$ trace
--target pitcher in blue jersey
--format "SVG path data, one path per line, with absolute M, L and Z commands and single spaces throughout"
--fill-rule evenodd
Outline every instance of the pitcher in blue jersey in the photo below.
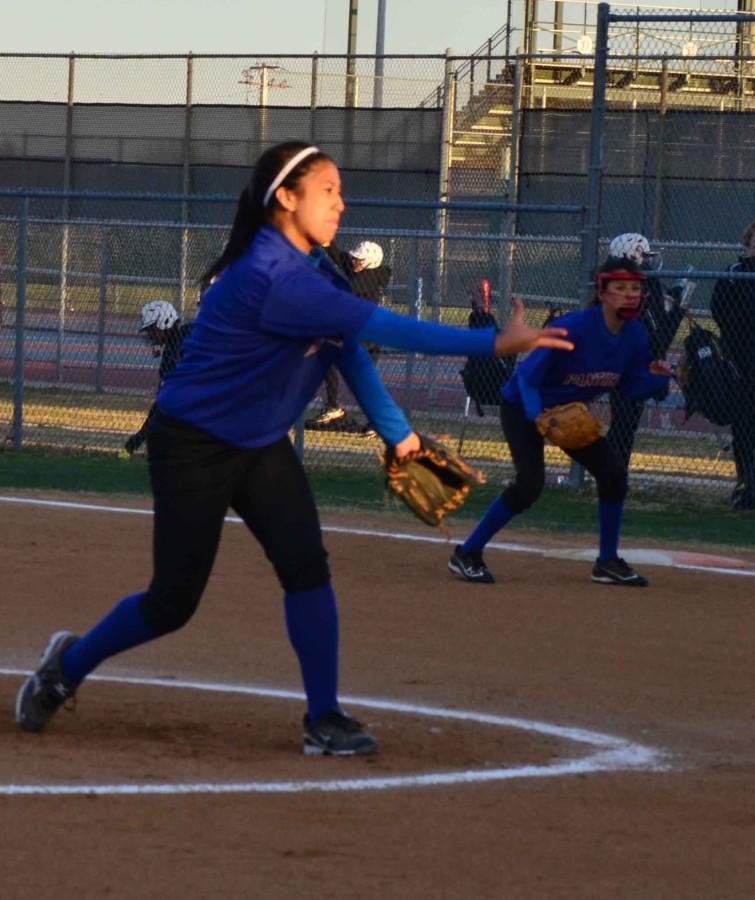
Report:
M 653 361 L 647 332 L 639 320 L 642 304 L 644 273 L 631 260 L 609 258 L 597 273 L 595 298 L 588 308 L 565 315 L 554 323 L 567 328 L 575 349 L 568 354 L 555 349 L 536 350 L 522 361 L 501 391 L 501 422 L 515 468 L 515 478 L 487 510 L 479 525 L 450 558 L 448 565 L 451 572 L 472 583 L 493 583 L 495 579 L 481 556 L 485 545 L 514 517 L 529 508 L 540 497 L 545 481 L 544 441 L 533 421 L 544 409 L 575 401 L 587 403 L 615 388 L 633 399 L 646 398 L 666 385 L 672 370 L 662 361 Z M 627 483 L 627 470 L 619 454 L 604 437 L 584 449 L 569 451 L 569 455 L 594 476 L 597 482 L 600 546 L 592 572 L 593 582 L 631 586 L 647 586 L 647 580 L 636 572 L 619 556 L 618 547 Z
M 289 430 L 313 398 L 329 366 L 336 365 L 373 426 L 399 456 L 419 447 L 419 439 L 384 387 L 362 342 L 427 353 L 469 355 L 506 355 L 537 346 L 571 349 L 563 328 L 536 330 L 525 325 L 520 302 L 505 331 L 457 329 L 400 316 L 352 294 L 345 279 L 320 248 L 334 239 L 344 207 L 336 164 L 314 146 L 292 141 L 264 152 L 240 198 L 229 239 L 219 259 L 205 272 L 202 303 L 178 364 L 160 389 L 147 432 L 148 463 L 154 500 L 154 573 L 147 589 L 124 598 L 82 638 L 66 630 L 53 634 L 35 673 L 22 684 L 16 703 L 16 722 L 26 731 L 41 731 L 92 670 L 111 656 L 181 628 L 194 614 L 213 566 L 226 512 L 233 508 L 261 544 L 282 585 L 288 636 L 298 657 L 307 700 L 304 728 L 305 753 L 338 755 L 373 754 L 378 747 L 373 737 L 338 705 L 338 615 L 317 511 L 305 473 L 289 439 Z

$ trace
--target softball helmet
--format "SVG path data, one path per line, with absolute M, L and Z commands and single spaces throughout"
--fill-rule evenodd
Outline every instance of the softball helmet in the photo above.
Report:
M 350 255 L 355 259 L 361 261 L 366 269 L 378 268 L 382 263 L 384 256 L 382 248 L 379 244 L 369 241 L 363 241 L 350 251 Z
M 609 246 L 609 257 L 628 259 L 645 269 L 651 269 L 656 268 L 661 254 L 651 251 L 649 242 L 646 237 L 638 233 L 624 233 L 614 237 Z
M 165 300 L 157 300 L 146 304 L 141 308 L 140 315 L 140 324 L 139 331 L 143 331 L 153 327 L 161 331 L 169 330 L 178 320 L 179 316 L 176 310 L 172 304 Z

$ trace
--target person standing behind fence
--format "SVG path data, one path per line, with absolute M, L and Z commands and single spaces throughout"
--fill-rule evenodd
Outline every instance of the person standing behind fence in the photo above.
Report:
M 391 268 L 383 263 L 384 255 L 382 247 L 375 242 L 363 241 L 350 251 L 346 252 L 333 241 L 326 247 L 326 251 L 335 264 L 342 270 L 348 279 L 352 291 L 355 295 L 379 304 L 383 302 L 385 290 L 390 280 L 392 273 Z M 325 375 L 326 393 L 325 405 L 317 417 L 306 422 L 308 428 L 353 431 L 353 425 L 338 399 L 340 380 L 337 368 L 332 366 Z M 380 345 L 369 342 L 364 345 L 375 365 L 380 355 Z M 369 425 L 365 427 L 365 433 L 374 433 Z
M 688 305 L 694 285 L 687 279 L 678 279 L 667 292 L 659 278 L 651 277 L 644 282 L 645 288 L 639 317 L 648 332 L 653 359 L 664 359 L 675 337 Z M 646 401 L 632 398 L 615 389 L 609 395 L 611 418 L 607 439 L 628 469 L 634 442 Z M 617 236 L 610 242 L 608 254 L 610 258 L 622 258 L 630 260 L 644 272 L 659 270 L 662 262 L 660 253 L 652 250 L 646 237 L 636 233 L 626 233 Z M 663 400 L 667 391 L 667 386 L 652 399 Z
M 209 284 L 178 365 L 160 390 L 147 433 L 148 461 L 154 502 L 153 575 L 148 588 L 124 598 L 82 638 L 65 629 L 52 634 L 35 673 L 21 684 L 16 703 L 16 721 L 23 730 L 41 732 L 58 709 L 75 695 L 83 679 L 107 658 L 182 628 L 195 613 L 213 567 L 227 510 L 232 507 L 261 545 L 284 590 L 283 606 L 290 642 L 298 658 L 307 701 L 304 723 L 304 752 L 344 756 L 375 753 L 378 743 L 338 702 L 339 618 L 318 513 L 306 474 L 288 435 L 293 425 L 314 396 L 328 367 L 334 363 L 385 442 L 399 458 L 420 448 L 420 440 L 386 390 L 361 343 L 367 341 L 420 353 L 505 355 L 538 346 L 571 347 L 563 329 L 534 330 L 524 323 L 521 301 L 504 331 L 463 329 L 412 320 L 354 296 L 321 247 L 333 240 L 344 208 L 339 171 L 332 159 L 311 145 L 293 141 L 269 148 L 259 159 L 247 187 L 242 191 L 227 245 L 203 278 Z M 244 623 L 253 630 L 257 613 L 252 605 Z
M 738 369 L 744 381 L 746 402 L 731 428 L 733 453 L 735 461 L 737 482 L 730 500 L 733 510 L 755 510 L 755 223 L 748 225 L 742 237 L 742 244 L 746 252 L 730 268 L 730 272 L 753 273 L 753 280 L 724 278 L 716 282 L 711 299 L 711 313 L 720 331 L 723 350 L 728 358 Z M 721 390 L 726 390 L 726 385 L 721 385 Z
M 548 349 L 531 353 L 518 366 L 502 390 L 500 409 L 501 423 L 515 469 L 515 478 L 489 507 L 480 523 L 462 545 L 457 546 L 447 565 L 451 572 L 472 583 L 493 583 L 495 579 L 481 556 L 486 545 L 512 518 L 528 509 L 539 498 L 545 483 L 545 444 L 535 420 L 546 409 L 575 402 L 588 403 L 615 386 L 631 397 L 646 397 L 667 385 L 671 370 L 661 361 L 653 361 L 647 333 L 635 319 L 640 306 L 645 275 L 630 259 L 607 259 L 596 275 L 596 293 L 590 306 L 553 321 L 567 329 L 576 347 L 571 354 Z M 564 451 L 594 476 L 597 484 L 600 543 L 591 578 L 596 583 L 641 587 L 649 583 L 617 554 L 627 486 L 627 468 L 604 436 L 585 447 Z
M 183 343 L 191 332 L 191 323 L 182 323 L 174 306 L 167 300 L 156 300 L 146 304 L 141 309 L 139 319 L 139 332 L 145 336 L 153 350 L 153 355 L 160 357 L 159 376 L 159 385 L 162 386 L 167 375 L 175 369 L 180 359 Z M 157 407 L 153 403 L 141 428 L 128 438 L 124 445 L 126 451 L 130 456 L 144 443 L 149 422 Z

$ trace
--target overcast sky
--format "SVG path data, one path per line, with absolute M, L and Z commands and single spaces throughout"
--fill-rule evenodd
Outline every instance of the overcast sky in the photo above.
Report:
M 8 0 L 0 31 L 0 52 L 84 52 L 93 53 L 185 52 L 302 53 L 320 52 L 345 53 L 347 37 L 349 0 L 154 0 Z M 386 53 L 442 53 L 450 46 L 458 55 L 472 52 L 504 24 L 508 0 L 474 0 L 466 6 L 457 0 L 387 0 Z M 378 0 L 359 0 L 358 53 L 374 53 Z

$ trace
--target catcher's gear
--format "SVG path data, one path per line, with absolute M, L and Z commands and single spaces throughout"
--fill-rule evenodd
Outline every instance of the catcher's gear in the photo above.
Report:
M 178 320 L 179 316 L 176 310 L 172 304 L 165 300 L 157 300 L 146 304 L 141 308 L 140 315 L 140 324 L 139 331 L 143 331 L 148 329 L 154 327 L 161 331 L 169 330 Z
M 640 267 L 646 269 L 660 269 L 661 257 L 659 253 L 651 251 L 649 242 L 646 237 L 638 233 L 624 233 L 615 237 L 609 245 L 609 257 L 630 259 Z
M 415 515 L 428 525 L 439 526 L 446 515 L 462 506 L 472 488 L 485 483 L 485 476 L 473 468 L 460 456 L 433 439 L 420 434 L 420 450 L 412 451 L 398 460 L 390 448 L 381 458 L 386 473 L 387 485 L 408 507 Z
M 573 450 L 585 448 L 601 438 L 605 432 L 605 426 L 591 414 L 585 404 L 580 402 L 574 402 L 545 409 L 535 420 L 535 425 L 539 433 L 555 445 L 565 450 Z
M 379 244 L 369 241 L 363 241 L 350 251 L 350 256 L 362 262 L 365 269 L 377 268 L 382 264 L 384 256 L 383 249 Z

